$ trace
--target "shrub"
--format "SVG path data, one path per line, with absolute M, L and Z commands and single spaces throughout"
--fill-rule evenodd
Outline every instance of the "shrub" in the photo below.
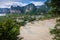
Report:
M 53 40 L 60 40 L 60 18 L 58 21 L 57 19 L 57 23 L 54 28 L 55 29 L 53 29 L 49 32 L 54 35 L 54 36 Z
M 11 19 L 6 19 L 8 20 L 0 21 L 0 40 L 17 40 L 17 36 L 19 35 L 19 26 L 15 21 Z

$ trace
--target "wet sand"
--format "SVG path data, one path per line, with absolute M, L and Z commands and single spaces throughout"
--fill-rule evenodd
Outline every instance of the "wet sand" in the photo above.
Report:
M 25 38 L 21 39 L 23 40 L 52 40 L 52 37 L 49 32 L 51 27 L 52 28 L 55 26 L 56 22 L 56 20 L 54 19 L 50 19 L 48 20 L 41 21 L 40 19 L 40 21 L 36 21 L 33 23 L 27 23 L 24 27 L 23 25 L 20 29 L 20 35 Z

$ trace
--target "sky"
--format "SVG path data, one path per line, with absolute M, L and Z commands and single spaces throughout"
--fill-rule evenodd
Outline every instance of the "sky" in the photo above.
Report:
M 18 6 L 16 5 L 20 6 L 24 6 L 29 4 L 32 3 L 36 6 L 40 6 L 45 4 L 43 3 L 47 0 L 0 0 L 0 8 L 10 8 L 12 6 L 10 5 Z

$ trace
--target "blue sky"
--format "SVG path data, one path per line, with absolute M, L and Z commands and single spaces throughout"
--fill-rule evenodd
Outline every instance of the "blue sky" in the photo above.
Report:
M 15 5 L 15 6 L 19 5 L 20 6 L 24 6 L 29 4 L 32 3 L 36 6 L 40 6 L 45 4 L 43 3 L 47 0 L 0 0 L 0 8 L 10 8 L 11 5 Z
M 32 1 L 36 2 L 41 1 L 41 2 L 45 2 L 47 0 L 24 0 L 26 1 L 21 0 L 21 2 L 23 2 L 28 3 Z

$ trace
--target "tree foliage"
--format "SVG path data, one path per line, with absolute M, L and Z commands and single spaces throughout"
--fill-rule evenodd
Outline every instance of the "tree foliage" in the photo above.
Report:
M 60 16 L 60 0 L 47 0 L 46 3 L 51 9 L 50 14 L 52 14 L 56 16 Z

